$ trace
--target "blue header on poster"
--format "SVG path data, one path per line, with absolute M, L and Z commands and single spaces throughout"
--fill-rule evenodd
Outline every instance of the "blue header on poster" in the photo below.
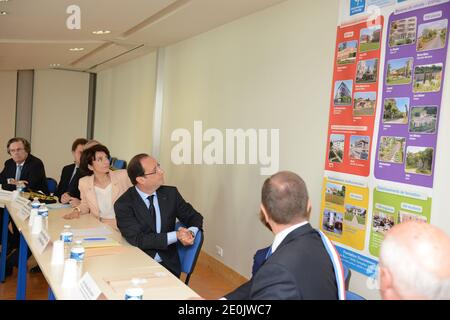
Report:
M 359 254 L 353 251 L 347 250 L 341 247 L 335 246 L 341 258 L 342 263 L 349 268 L 364 275 L 368 277 L 372 277 L 376 276 L 378 261 Z
M 351 16 L 356 14 L 361 13 L 365 11 L 365 0 L 351 0 L 350 5 L 350 14 Z

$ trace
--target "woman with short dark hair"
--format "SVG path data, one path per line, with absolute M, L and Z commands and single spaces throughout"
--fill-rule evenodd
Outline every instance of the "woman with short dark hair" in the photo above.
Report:
M 63 218 L 70 219 L 79 218 L 80 215 L 90 213 L 103 222 L 117 229 L 114 207 L 115 201 L 132 185 L 125 169 L 123 170 L 110 171 L 110 154 L 108 149 L 104 146 L 99 144 L 86 149 L 82 154 L 80 164 L 80 170 L 88 175 L 79 180 L 79 188 L 82 202 Z

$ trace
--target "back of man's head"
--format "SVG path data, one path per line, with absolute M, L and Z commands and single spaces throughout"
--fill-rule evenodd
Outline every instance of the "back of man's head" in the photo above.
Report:
M 262 203 L 267 213 L 273 221 L 279 224 L 287 225 L 309 220 L 309 210 L 308 206 L 309 200 L 308 193 L 305 182 L 295 173 L 287 171 L 283 171 L 273 175 L 265 181 L 262 190 Z
M 450 299 L 450 239 L 443 231 L 427 223 L 411 221 L 397 225 L 388 232 L 382 244 L 380 254 L 380 287 L 382 298 L 387 300 L 396 299 Z

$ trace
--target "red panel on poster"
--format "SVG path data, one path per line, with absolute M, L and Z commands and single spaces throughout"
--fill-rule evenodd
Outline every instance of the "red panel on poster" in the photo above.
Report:
M 376 19 L 346 26 L 338 27 L 330 108 L 326 160 L 326 170 L 358 175 L 363 176 L 368 176 L 370 172 L 371 149 L 378 96 L 378 89 L 380 73 L 380 60 L 383 26 L 383 16 Z

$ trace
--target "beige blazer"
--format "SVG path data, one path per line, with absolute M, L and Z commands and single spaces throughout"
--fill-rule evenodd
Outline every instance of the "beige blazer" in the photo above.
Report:
M 90 213 L 99 219 L 100 215 L 95 191 L 94 186 L 94 175 L 89 176 L 85 176 L 79 180 L 79 187 L 81 199 L 81 203 L 77 208 L 79 209 L 81 214 L 85 214 Z M 109 172 L 111 178 L 112 188 L 112 200 L 113 204 L 126 190 L 132 186 L 131 182 L 127 174 L 127 170 L 118 170 L 114 171 Z M 116 224 L 115 221 L 110 221 L 112 226 L 116 228 Z

